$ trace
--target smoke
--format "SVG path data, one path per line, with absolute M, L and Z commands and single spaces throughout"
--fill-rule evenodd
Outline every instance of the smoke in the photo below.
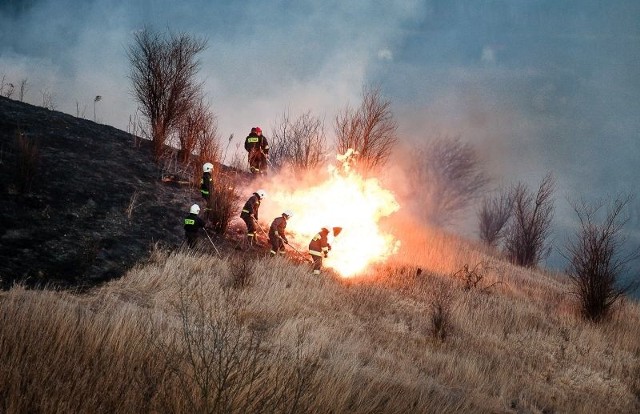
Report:
M 264 2 L 142 0 L 138 1 L 25 0 L 0 3 L 0 76 L 13 83 L 29 80 L 25 101 L 41 106 L 44 94 L 52 94 L 57 110 L 93 119 L 94 103 L 97 121 L 126 130 L 137 107 L 130 94 L 129 67 L 126 52 L 135 32 L 145 26 L 188 33 L 208 40 L 208 49 L 201 55 L 201 77 L 214 113 L 218 116 L 220 137 L 234 136 L 240 141 L 252 126 L 260 125 L 266 132 L 285 108 L 294 115 L 310 110 L 330 123 L 337 110 L 348 104 L 357 105 L 363 84 L 377 84 L 392 103 L 402 138 L 409 143 L 439 135 L 459 136 L 478 147 L 496 186 L 518 180 L 535 187 L 548 171 L 557 176 L 555 245 L 562 244 L 574 218 L 566 199 L 613 197 L 619 193 L 639 192 L 640 79 L 637 70 L 640 59 L 640 3 L 635 0 L 604 2 L 598 0 L 551 2 L 544 0 L 494 1 L 490 2 L 394 0 L 382 2 L 329 0 Z M 640 242 L 640 210 L 637 197 L 631 208 L 630 230 L 636 242 Z

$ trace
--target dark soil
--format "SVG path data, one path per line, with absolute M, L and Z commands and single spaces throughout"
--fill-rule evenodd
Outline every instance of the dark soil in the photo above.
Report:
M 191 185 L 166 180 L 151 154 L 150 143 L 118 129 L 43 108 L 0 97 L 0 287 L 6 289 L 18 281 L 30 287 L 43 286 L 69 288 L 90 287 L 122 275 L 135 264 L 146 260 L 155 244 L 167 249 L 181 248 L 183 240 L 182 220 L 194 202 L 202 203 L 198 190 Z M 235 219 L 225 235 L 210 234 L 221 254 L 233 254 L 244 231 L 243 223 Z M 21 133 L 36 150 L 37 156 L 33 162 L 25 162 L 17 142 Z M 202 248 L 215 253 L 205 236 Z M 26 164 L 31 165 L 31 173 L 23 173 Z M 25 185 L 25 177 L 32 177 L 32 185 Z

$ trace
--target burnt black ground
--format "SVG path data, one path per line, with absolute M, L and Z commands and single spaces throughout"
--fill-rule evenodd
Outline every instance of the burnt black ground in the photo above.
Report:
M 168 249 L 178 249 L 183 241 L 182 221 L 192 203 L 202 201 L 196 188 L 162 180 L 162 172 L 153 160 L 149 143 L 143 140 L 136 145 L 135 137 L 121 130 L 59 112 L 0 97 L 0 286 L 5 289 L 18 282 L 30 287 L 43 286 L 67 288 L 89 287 L 120 276 L 137 263 L 144 262 L 155 245 Z M 17 184 L 18 152 L 16 141 L 20 132 L 36 145 L 39 155 L 35 170 L 33 186 L 28 193 L 19 193 Z M 232 253 L 243 230 L 236 225 L 223 236 L 213 236 L 218 248 L 223 254 Z M 131 204 L 134 210 L 129 214 Z

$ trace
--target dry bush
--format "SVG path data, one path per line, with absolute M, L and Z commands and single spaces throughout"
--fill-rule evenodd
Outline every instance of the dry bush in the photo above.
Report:
M 147 119 L 148 135 L 152 140 L 155 159 L 160 159 L 168 139 L 184 121 L 191 112 L 201 101 L 201 85 L 197 83 L 195 77 L 199 69 L 197 55 L 205 49 L 207 41 L 195 38 L 185 33 L 162 35 L 146 28 L 134 34 L 134 42 L 127 51 L 131 67 L 130 78 L 132 82 L 134 97 L 140 105 L 141 114 Z
M 181 412 L 234 413 L 263 412 L 270 413 L 307 411 L 303 396 L 312 390 L 311 380 L 317 369 L 317 361 L 307 357 L 301 349 L 304 344 L 304 332 L 299 332 L 294 348 L 290 351 L 277 345 L 268 346 L 265 342 L 265 330 L 253 328 L 245 316 L 249 310 L 247 299 L 235 290 L 220 290 L 203 277 L 195 276 L 189 280 L 179 279 L 179 291 L 173 307 L 179 320 L 177 328 L 166 335 L 161 334 L 157 326 L 155 345 L 161 355 L 162 365 L 167 367 L 167 374 L 163 380 L 163 387 L 159 391 L 159 411 Z
M 55 96 L 54 96 L 53 92 L 50 91 L 46 89 L 44 89 L 39 92 L 41 92 L 42 100 L 42 107 L 43 107 L 50 110 L 55 110 L 56 108 Z
M 503 237 L 508 222 L 511 217 L 513 208 L 513 195 L 511 191 L 503 189 L 495 195 L 484 198 L 481 206 L 478 212 L 479 234 L 480 240 L 488 246 L 492 248 L 496 248 Z
M 453 325 L 452 321 L 453 295 L 453 285 L 444 281 L 438 281 L 431 292 L 430 313 L 430 332 L 434 339 L 444 342 L 452 332 Z
M 483 286 L 487 281 L 487 277 L 492 269 L 486 260 L 478 263 L 471 269 L 467 263 L 459 270 L 452 275 L 452 278 L 461 279 L 463 283 L 463 288 L 466 290 L 477 289 L 485 293 L 486 291 L 500 282 L 496 282 Z
M 469 143 L 462 142 L 459 137 L 439 137 L 418 145 L 412 149 L 411 174 L 413 183 L 420 201 L 420 212 L 429 223 L 436 225 L 444 225 L 450 223 L 479 197 L 488 182 L 475 148 Z
M 204 104 L 201 100 L 191 108 L 179 122 L 177 126 L 177 136 L 179 144 L 178 156 L 179 162 L 186 163 L 194 152 L 197 144 L 197 137 L 202 133 L 205 128 L 205 118 L 207 114 Z
M 257 266 L 256 262 L 242 257 L 236 257 L 230 260 L 230 274 L 231 278 L 230 282 L 230 286 L 235 289 L 240 289 L 248 287 L 254 280 L 254 274 Z
M 17 129 L 16 134 L 17 159 L 16 172 L 16 185 L 18 192 L 25 194 L 30 192 L 33 186 L 39 165 L 40 157 L 39 147 L 36 142 L 30 139 L 21 131 Z
M 555 181 L 552 175 L 548 174 L 542 180 L 536 194 L 532 193 L 525 185 L 521 183 L 515 186 L 512 191 L 513 199 L 513 217 L 505 235 L 505 249 L 508 256 L 513 263 L 526 267 L 536 266 L 539 262 L 549 251 L 547 241 L 550 231 L 554 208 L 552 199 Z
M 323 122 L 319 118 L 312 116 L 310 110 L 292 121 L 288 112 L 283 113 L 282 117 L 277 123 L 272 135 L 269 158 L 273 168 L 278 169 L 288 166 L 296 173 L 300 174 L 311 169 L 321 166 L 325 159 L 326 147 L 326 139 Z
M 359 107 L 355 109 L 348 106 L 341 111 L 335 118 L 336 148 L 339 154 L 345 154 L 350 149 L 357 151 L 358 155 L 356 168 L 363 174 L 384 166 L 388 160 L 397 141 L 397 124 L 391 111 L 391 102 L 383 98 L 378 88 L 363 88 L 362 101 Z
M 567 272 L 573 284 L 574 292 L 578 299 L 581 314 L 587 319 L 594 322 L 600 322 L 608 317 L 614 304 L 620 300 L 622 296 L 630 292 L 637 287 L 638 280 L 632 281 L 623 286 L 621 279 L 627 270 L 627 265 L 640 257 L 640 251 L 637 247 L 625 256 L 622 251 L 625 239 L 621 233 L 629 218 L 620 216 L 631 200 L 631 195 L 623 198 L 618 198 L 612 202 L 601 224 L 597 222 L 597 214 L 603 204 L 589 205 L 584 201 L 572 204 L 579 220 L 580 225 L 573 240 L 569 241 L 566 248 L 567 252 L 565 257 L 569 259 L 570 264 Z
M 207 204 L 205 213 L 210 226 L 216 234 L 224 235 L 232 218 L 237 214 L 241 199 L 241 195 L 236 186 L 235 178 L 231 175 L 219 172 L 213 176 L 213 191 Z

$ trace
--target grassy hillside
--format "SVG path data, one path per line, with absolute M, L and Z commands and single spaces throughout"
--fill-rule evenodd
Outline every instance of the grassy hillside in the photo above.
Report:
M 393 217 L 385 224 L 401 233 L 402 246 L 396 257 L 355 279 L 343 279 L 332 273 L 312 276 L 308 263 L 298 265 L 287 257 L 269 258 L 266 251 L 238 252 L 231 233 L 217 240 L 222 254 L 213 256 L 210 248 L 189 253 L 177 247 L 182 239 L 180 223 L 186 207 L 200 196 L 193 188 L 167 187 L 143 143 L 121 131 L 55 112 L 0 98 L 0 167 L 1 189 L 0 277 L 6 289 L 0 292 L 0 413 L 112 413 L 116 412 L 237 413 L 445 413 L 464 412 L 547 413 L 640 412 L 640 306 L 631 300 L 618 303 L 611 318 L 597 325 L 581 320 L 565 276 L 517 267 L 469 241 Z M 22 192 L 16 170 L 21 152 L 15 141 L 22 133 L 37 143 L 38 160 L 33 191 Z
M 557 276 L 520 269 L 485 255 L 464 242 L 438 233 L 415 234 L 417 251 L 406 252 L 365 279 L 345 280 L 330 275 L 312 276 L 307 265 L 294 265 L 283 258 L 246 260 L 240 255 L 220 259 L 209 255 L 156 251 L 150 262 L 88 294 L 76 295 L 69 292 L 30 291 L 17 287 L 0 295 L 0 412 L 352 412 L 356 413 L 461 412 L 621 412 L 637 412 L 640 408 L 640 309 L 635 301 L 621 304 L 612 320 L 597 326 L 580 320 L 565 285 Z M 473 287 L 467 288 L 464 278 L 451 275 L 465 263 L 484 263 L 483 278 Z

